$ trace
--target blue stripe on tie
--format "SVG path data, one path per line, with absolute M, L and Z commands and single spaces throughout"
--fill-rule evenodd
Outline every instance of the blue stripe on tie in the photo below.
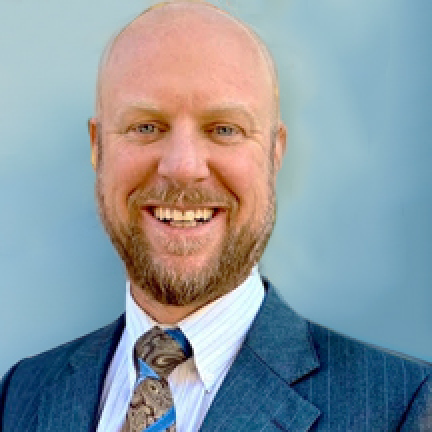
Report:
M 145 429 L 142 430 L 142 432 L 160 432 L 164 431 L 173 424 L 174 424 L 175 420 L 175 411 L 174 407 L 171 407 L 167 412 L 154 423 L 149 426 Z
M 179 328 L 175 328 L 177 329 L 166 329 L 165 332 L 166 333 L 174 339 L 181 347 L 186 357 L 186 358 L 190 358 L 192 355 L 192 348 L 190 344 L 185 336 Z
M 138 358 L 137 360 L 138 366 L 138 377 L 135 384 L 134 388 L 147 378 L 153 378 L 157 380 L 161 379 L 160 378 L 142 359 Z

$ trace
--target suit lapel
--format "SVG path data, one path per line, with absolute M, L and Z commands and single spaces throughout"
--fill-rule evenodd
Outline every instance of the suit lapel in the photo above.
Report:
M 266 298 L 236 359 L 217 394 L 201 428 L 201 432 L 220 431 L 246 431 L 251 432 L 264 430 L 269 431 L 307 431 L 320 415 L 320 411 L 313 405 L 302 397 L 289 386 L 320 366 L 314 349 L 311 343 L 307 322 L 281 302 L 271 285 L 265 281 L 268 288 Z
M 83 343 L 73 354 L 66 365 L 41 396 L 38 412 L 38 431 L 42 432 L 53 431 L 66 431 L 81 432 L 95 430 L 98 421 L 97 414 L 100 396 L 103 386 L 104 379 L 108 366 L 119 340 L 124 327 L 124 315 L 117 320 L 117 321 L 101 330 L 83 339 Z

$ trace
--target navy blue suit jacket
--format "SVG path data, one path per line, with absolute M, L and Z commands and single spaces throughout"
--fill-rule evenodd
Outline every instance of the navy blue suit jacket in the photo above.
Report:
M 235 361 L 216 396 L 201 428 L 202 432 L 215 431 L 332 431 L 432 431 L 432 382 L 431 365 L 397 356 L 350 339 L 303 319 L 281 301 L 267 282 L 267 296 Z M 66 432 L 94 431 L 97 425 L 98 406 L 106 372 L 124 327 L 124 316 L 114 323 L 89 335 L 17 364 L 3 379 L 0 390 L 0 420 L 4 432 Z

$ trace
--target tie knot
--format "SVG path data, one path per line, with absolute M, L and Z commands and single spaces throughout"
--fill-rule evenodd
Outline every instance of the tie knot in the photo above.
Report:
M 140 337 L 135 344 L 135 354 L 136 360 L 142 360 L 160 377 L 166 378 L 179 364 L 187 360 L 192 354 L 192 348 L 180 329 L 171 329 L 164 331 L 158 327 L 155 327 Z

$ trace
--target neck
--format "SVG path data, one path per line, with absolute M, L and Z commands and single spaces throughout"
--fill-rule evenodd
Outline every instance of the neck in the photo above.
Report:
M 177 323 L 186 317 L 206 304 L 206 302 L 198 302 L 184 306 L 165 305 L 157 301 L 141 289 L 136 287 L 131 281 L 130 288 L 132 297 L 141 309 L 145 312 L 153 319 L 160 324 L 175 324 Z

